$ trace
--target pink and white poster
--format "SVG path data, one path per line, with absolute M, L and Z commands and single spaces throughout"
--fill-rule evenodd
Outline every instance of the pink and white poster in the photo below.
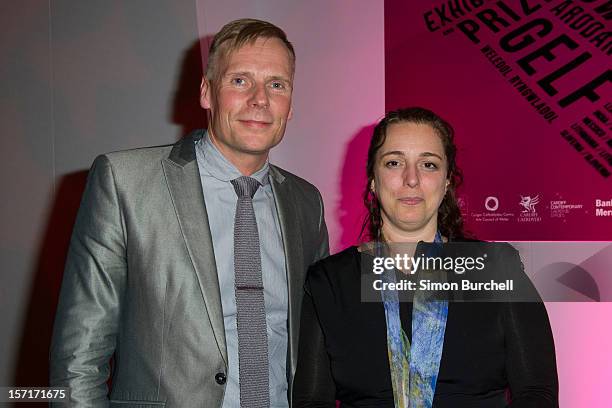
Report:
M 459 190 L 460 203 L 467 226 L 479 239 L 507 241 L 574 241 L 557 245 L 556 261 L 572 265 L 593 277 L 610 276 L 612 232 L 612 73 L 610 59 L 612 52 L 612 1 L 606 0 L 465 0 L 415 1 L 385 0 L 385 59 L 386 111 L 415 104 L 431 108 L 455 127 L 459 163 L 464 173 L 464 184 Z M 552 302 L 546 304 L 554 334 L 560 389 L 560 405 L 564 407 L 608 407 L 612 360 L 610 350 L 612 303 Z M 567 252 L 568 245 L 577 250 Z
M 461 205 L 469 229 L 485 240 L 610 240 L 612 235 L 612 73 L 610 58 L 612 51 L 612 1 L 515 0 L 495 1 L 472 0 L 414 1 L 387 0 L 385 4 L 385 73 L 387 110 L 410 105 L 424 105 L 448 120 L 455 127 L 459 163 L 464 172 L 465 182 L 459 193 Z

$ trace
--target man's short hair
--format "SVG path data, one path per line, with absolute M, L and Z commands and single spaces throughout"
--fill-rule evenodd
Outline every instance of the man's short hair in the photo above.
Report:
M 293 46 L 287 39 L 285 32 L 281 29 L 273 24 L 265 21 L 254 19 L 239 19 L 228 23 L 215 35 L 209 49 L 208 61 L 205 75 L 208 80 L 214 79 L 217 74 L 220 57 L 224 57 L 235 51 L 247 43 L 253 43 L 260 38 L 278 38 L 285 46 L 290 54 L 291 66 L 291 72 L 293 75 L 295 68 L 295 54 Z

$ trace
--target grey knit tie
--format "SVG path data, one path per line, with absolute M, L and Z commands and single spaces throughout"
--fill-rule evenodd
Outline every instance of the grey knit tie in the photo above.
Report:
M 231 181 L 238 197 L 235 216 L 234 233 L 235 296 L 236 300 L 239 366 L 240 404 L 242 408 L 269 408 L 269 378 L 267 333 L 261 265 L 260 245 L 257 226 L 252 199 L 260 184 L 255 178 L 243 176 Z

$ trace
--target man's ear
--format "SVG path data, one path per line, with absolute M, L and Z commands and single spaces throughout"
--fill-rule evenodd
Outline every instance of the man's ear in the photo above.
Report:
M 205 77 L 203 77 L 202 80 L 200 90 L 200 104 L 202 108 L 206 109 L 210 109 L 211 107 L 211 85 L 209 80 Z
M 291 119 L 293 115 L 293 107 L 291 104 L 290 109 L 287 117 L 287 121 L 291 120 Z

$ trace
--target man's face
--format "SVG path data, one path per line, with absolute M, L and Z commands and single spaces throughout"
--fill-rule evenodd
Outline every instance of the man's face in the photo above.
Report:
M 223 154 L 232 162 L 243 160 L 247 156 L 256 156 L 265 160 L 270 149 L 279 143 L 283 137 L 287 120 L 291 117 L 291 101 L 293 81 L 292 66 L 289 52 L 278 38 L 259 38 L 253 43 L 248 43 L 228 55 L 220 58 L 217 70 L 212 80 L 204 79 L 201 88 L 201 106 L 210 110 L 209 133 L 212 141 Z

